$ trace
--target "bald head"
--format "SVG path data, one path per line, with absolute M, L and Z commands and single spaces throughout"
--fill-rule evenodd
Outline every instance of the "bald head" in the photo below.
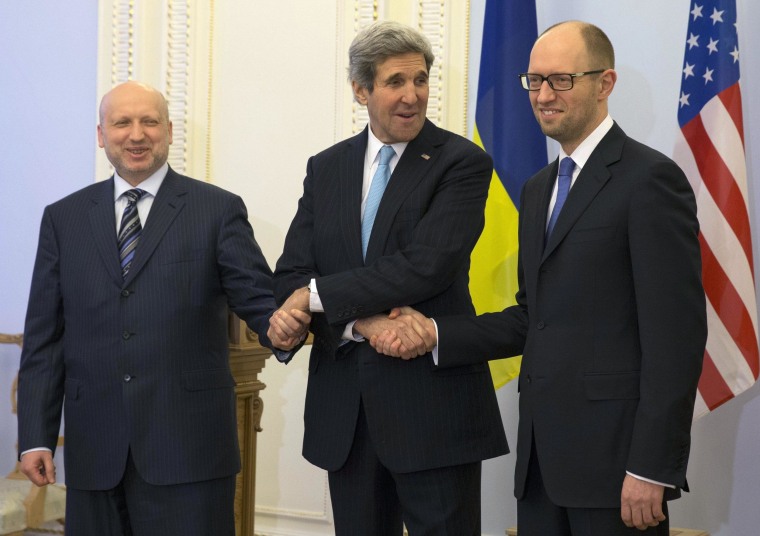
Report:
M 101 100 L 99 111 L 99 123 L 103 125 L 104 115 L 114 99 L 141 99 L 145 101 L 153 100 L 156 108 L 165 120 L 169 120 L 168 104 L 165 98 L 161 92 L 149 85 L 136 81 L 127 81 L 116 86 L 106 93 Z
M 607 35 L 598 27 L 594 25 L 583 21 L 572 20 L 559 23 L 549 27 L 538 37 L 537 41 L 546 35 L 555 30 L 571 33 L 575 33 L 581 40 L 584 45 L 586 54 L 593 65 L 593 69 L 614 69 L 615 65 L 614 49 Z

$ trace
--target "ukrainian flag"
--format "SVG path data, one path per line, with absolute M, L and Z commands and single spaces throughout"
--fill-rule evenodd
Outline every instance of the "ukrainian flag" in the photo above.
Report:
M 535 0 L 487 0 L 485 12 L 473 141 L 484 148 L 494 159 L 494 170 L 485 211 L 485 229 L 472 253 L 470 275 L 470 290 L 477 313 L 499 311 L 514 303 L 517 288 L 518 218 L 519 198 L 524 182 L 547 163 L 546 141 L 538 126 L 531 109 L 527 92 L 520 85 L 518 74 L 527 70 L 530 51 L 537 36 L 537 26 Z M 490 362 L 495 387 L 499 388 L 518 375 L 521 357 Z

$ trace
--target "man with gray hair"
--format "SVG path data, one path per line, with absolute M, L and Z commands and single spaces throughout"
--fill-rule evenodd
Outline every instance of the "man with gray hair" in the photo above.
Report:
M 468 288 L 469 257 L 484 225 L 484 207 L 492 172 L 492 159 L 470 141 L 437 127 L 426 119 L 429 71 L 434 59 L 428 40 L 416 30 L 394 22 L 381 22 L 368 27 L 355 38 L 349 50 L 349 76 L 356 102 L 367 107 L 370 125 L 360 133 L 310 158 L 302 195 L 274 275 L 275 298 L 284 304 L 270 322 L 283 338 L 289 337 L 286 312 L 310 311 L 314 342 L 309 363 L 303 453 L 306 459 L 328 471 L 336 535 L 402 535 L 402 520 L 412 536 L 437 534 L 480 535 L 480 462 L 508 451 L 489 370 L 485 362 L 437 372 L 431 355 L 425 350 L 433 345 L 423 329 L 387 319 L 389 308 L 409 303 L 426 314 L 474 314 Z M 397 332 L 420 358 L 404 361 L 379 355 L 366 340 L 386 329 Z

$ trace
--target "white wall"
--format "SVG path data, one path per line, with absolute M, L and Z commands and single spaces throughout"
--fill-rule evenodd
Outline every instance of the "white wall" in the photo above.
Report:
M 89 0 L 70 0 L 64 4 L 46 3 L 45 9 L 33 9 L 23 0 L 0 1 L 0 187 L 0 332 L 20 332 L 22 327 L 42 207 L 94 180 L 97 49 L 97 11 Z M 567 18 L 585 19 L 600 25 L 610 36 L 616 48 L 620 78 L 610 105 L 613 116 L 628 133 L 670 155 L 677 126 L 676 107 L 689 0 L 615 0 L 537 0 L 539 28 Z M 693 491 L 672 505 L 673 525 L 705 528 L 714 536 L 739 536 L 757 534 L 760 526 L 760 468 L 756 445 L 760 444 L 760 390 L 757 386 L 695 424 L 693 449 L 688 477 Z M 292 154 L 294 173 L 285 189 L 271 186 L 277 171 L 263 171 L 254 158 L 248 170 L 237 172 L 219 167 L 225 186 L 244 195 L 259 235 L 282 237 L 295 207 L 298 188 L 308 154 Z M 300 463 L 300 405 L 287 398 L 304 387 L 305 373 L 298 366 L 279 367 L 271 361 L 263 373 L 266 384 L 262 445 L 275 453 L 276 464 Z M 760 191 L 751 181 L 760 175 L 760 141 L 759 106 L 751 97 L 760 85 L 760 38 L 750 34 L 760 17 L 760 4 L 752 0 L 738 0 L 739 8 L 745 124 L 753 223 L 757 221 Z M 516 522 L 512 485 L 514 454 L 485 463 L 483 482 L 483 534 L 497 535 Z M 10 470 L 14 460 L 15 420 L 8 412 L 8 393 L 18 357 L 17 349 L 0 346 L 0 475 Z M 276 62 L 260 75 L 261 85 L 281 94 L 274 101 L 301 106 L 335 107 L 336 101 L 313 102 L 314 64 L 297 83 L 283 84 Z M 279 469 L 272 465 L 259 468 L 259 485 L 271 488 L 267 500 L 278 501 L 298 493 L 300 482 L 278 480 Z M 509 384 L 498 393 L 509 440 L 515 444 L 517 414 L 515 385 Z M 284 71 L 304 70 L 297 61 L 303 42 L 286 43 L 278 38 L 273 46 L 291 46 L 282 54 L 293 59 L 280 65 Z M 469 72 L 477 72 L 478 18 L 484 0 L 471 0 L 473 12 L 471 39 L 473 62 Z M 242 93 L 226 93 L 235 97 L 217 101 L 246 115 L 258 104 Z M 273 264 L 278 252 L 273 238 L 264 238 L 266 255 Z M 321 133 L 314 150 L 329 142 L 329 134 Z M 323 505 L 327 497 L 314 495 L 307 500 Z M 755 233 L 755 250 L 760 252 L 760 233 Z M 296 114 L 285 119 L 300 128 Z M 313 39 L 331 39 L 320 32 Z M 294 534 L 280 527 L 278 534 Z M 272 210 L 271 205 L 279 205 L 282 213 Z M 247 47 L 243 35 L 239 47 Z M 231 111 L 227 120 L 236 121 Z
M 90 0 L 70 0 L 66 2 L 48 2 L 43 10 L 23 0 L 0 1 L 0 190 L 0 331 L 6 333 L 22 332 L 40 221 L 44 206 L 73 191 L 93 182 L 96 111 L 95 77 L 97 52 L 97 9 Z M 14 346 L 0 345 L 0 476 L 12 470 L 15 460 L 16 422 L 10 411 L 10 388 L 18 366 L 19 350 Z

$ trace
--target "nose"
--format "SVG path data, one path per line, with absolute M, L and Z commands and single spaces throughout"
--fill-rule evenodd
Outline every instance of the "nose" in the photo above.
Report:
M 144 133 L 141 123 L 136 121 L 132 125 L 129 134 L 130 140 L 134 141 L 138 141 L 144 138 Z
M 548 80 L 544 80 L 542 83 L 540 88 L 537 93 L 537 100 L 540 102 L 544 102 L 551 101 L 556 96 L 554 91 L 549 84 Z
M 417 88 L 413 82 L 405 83 L 402 94 L 402 101 L 406 104 L 414 104 L 418 101 Z

